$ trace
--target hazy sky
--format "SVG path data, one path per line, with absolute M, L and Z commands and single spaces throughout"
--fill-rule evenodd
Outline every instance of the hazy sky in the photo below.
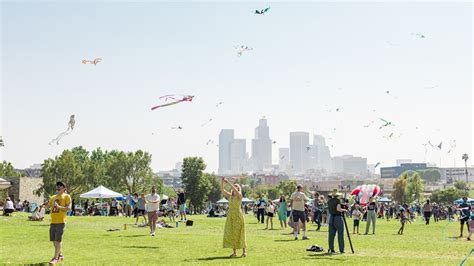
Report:
M 253 10 L 269 6 L 264 3 L 214 3 L 210 2 L 176 3 L 89 3 L 2 3 L 1 66 L 1 132 L 6 146 L 0 150 L 2 158 L 22 168 L 59 154 L 62 150 L 81 145 L 90 150 L 97 147 L 130 151 L 142 149 L 152 153 L 154 170 L 170 169 L 185 156 L 203 156 L 210 170 L 218 170 L 218 147 L 205 144 L 211 138 L 217 143 L 220 128 L 234 128 L 236 137 L 251 139 L 261 116 L 267 116 L 271 138 L 278 142 L 274 147 L 274 162 L 279 147 L 289 147 L 289 131 L 305 131 L 330 137 L 331 155 L 350 154 L 367 157 L 369 163 L 382 162 L 383 166 L 393 165 L 396 159 L 407 158 L 422 162 L 426 155 L 422 143 L 445 143 L 442 152 L 428 149 L 427 160 L 444 166 L 461 165 L 461 153 L 469 153 L 473 159 L 472 92 L 473 3 L 383 3 L 379 2 L 325 3 L 270 3 L 271 10 L 263 16 L 253 14 Z M 195 94 L 194 101 L 153 111 L 149 109 L 165 94 Z M 70 114 L 76 114 L 76 129 L 58 145 L 49 146 L 48 142 L 66 129 Z M 243 44 L 255 48 L 241 57 L 237 56 L 234 46 Z M 379 130 L 380 118 L 390 120 L 396 125 L 388 129 Z M 97 66 L 80 64 L 82 59 L 103 58 Z M 450 154 L 446 154 L 451 140 L 457 140 L 457 148 Z M 394 140 L 383 139 L 392 132 L 401 138 Z M 210 118 L 214 119 L 208 126 L 200 126 Z M 169 129 L 178 125 L 184 128 L 180 131 Z M 419 38 L 411 33 L 421 33 L 427 38 Z M 376 120 L 369 129 L 362 126 Z M 338 107 L 342 109 L 338 112 L 327 112 Z

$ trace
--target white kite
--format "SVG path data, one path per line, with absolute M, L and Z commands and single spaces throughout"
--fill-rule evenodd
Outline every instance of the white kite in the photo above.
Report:
M 56 143 L 58 145 L 59 145 L 59 141 L 64 137 L 68 135 L 73 131 L 75 124 L 75 114 L 71 115 L 68 123 L 68 127 L 66 131 L 60 133 L 56 138 L 51 140 L 49 143 L 49 145 L 52 145 L 54 143 Z

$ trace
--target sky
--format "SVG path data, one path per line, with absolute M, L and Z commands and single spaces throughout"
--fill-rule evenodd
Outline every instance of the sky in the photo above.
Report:
M 417 162 L 427 161 L 446 166 L 462 166 L 461 154 L 466 152 L 473 157 L 473 95 L 472 90 L 473 4 L 468 2 L 355 2 L 241 2 L 149 2 L 138 3 L 116 2 L 64 2 L 27 3 L 1 2 L 1 117 L 0 132 L 6 144 L 0 151 L 1 159 L 11 162 L 18 168 L 23 168 L 60 154 L 63 150 L 81 145 L 89 150 L 97 148 L 131 151 L 142 149 L 152 154 L 152 168 L 157 171 L 171 169 L 185 156 L 203 156 L 209 171 L 218 171 L 218 146 L 205 144 L 211 138 L 217 145 L 219 130 L 233 127 L 236 138 L 248 138 L 248 150 L 259 118 L 266 116 L 271 138 L 277 142 L 273 147 L 274 163 L 278 158 L 278 148 L 289 146 L 289 131 L 305 131 L 326 136 L 332 156 L 347 154 L 366 157 L 369 163 L 381 162 L 381 166 L 393 166 L 396 159 L 412 159 Z M 194 101 L 151 111 L 160 96 L 169 94 L 195 95 Z M 70 114 L 76 114 L 76 128 L 57 145 L 48 145 L 49 141 L 66 129 Z M 239 44 L 254 48 L 239 57 L 234 49 Z M 82 59 L 103 58 L 97 66 L 81 64 Z M 429 147 L 425 154 L 423 143 L 444 144 L 442 151 Z M 391 121 L 395 126 L 379 129 L 381 118 Z M 272 7 L 266 15 L 254 15 L 253 10 Z M 447 153 L 454 139 L 457 144 L 453 152 Z M 384 139 L 392 133 L 400 138 Z M 212 118 L 212 122 L 205 126 L 200 125 Z M 362 126 L 375 121 L 370 128 Z M 327 111 L 340 107 L 340 112 Z M 423 34 L 425 38 L 416 37 L 416 33 Z M 171 130 L 180 125 L 183 130 Z

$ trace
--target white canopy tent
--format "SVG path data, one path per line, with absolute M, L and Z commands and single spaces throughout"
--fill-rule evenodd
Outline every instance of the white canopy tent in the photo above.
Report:
M 251 199 L 245 197 L 245 198 L 242 199 L 242 203 L 252 203 L 255 201 Z
M 84 193 L 79 196 L 82 198 L 98 198 L 102 199 L 107 198 L 112 198 L 123 197 L 123 195 L 119 193 L 113 191 L 101 185 L 100 186 L 88 192 Z
M 11 186 L 11 182 L 8 181 L 2 178 L 0 178 L 0 189 L 6 189 L 10 187 Z
M 221 199 L 215 203 L 219 204 L 228 204 L 229 202 L 227 199 L 223 198 Z

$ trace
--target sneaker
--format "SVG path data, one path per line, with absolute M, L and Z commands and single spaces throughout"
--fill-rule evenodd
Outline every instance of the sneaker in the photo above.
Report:
M 333 250 L 328 250 L 328 254 L 331 255 L 335 254 L 337 253 Z
M 53 258 L 49 263 L 50 265 L 54 265 L 60 262 L 59 261 L 59 260 L 55 258 Z
M 310 238 L 306 236 L 303 236 L 302 240 L 309 240 Z
M 151 232 L 151 236 L 155 236 L 155 235 L 154 231 L 152 234 Z
M 64 257 L 61 253 L 58 258 L 58 259 L 61 263 L 64 259 Z

